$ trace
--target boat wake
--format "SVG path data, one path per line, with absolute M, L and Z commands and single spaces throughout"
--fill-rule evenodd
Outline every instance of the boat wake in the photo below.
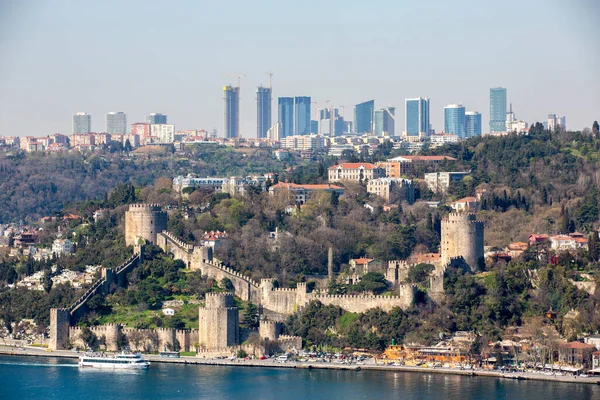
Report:
M 10 362 L 0 361 L 0 365 L 26 366 L 29 367 L 61 367 L 78 368 L 78 364 L 56 364 L 40 363 L 18 362 Z

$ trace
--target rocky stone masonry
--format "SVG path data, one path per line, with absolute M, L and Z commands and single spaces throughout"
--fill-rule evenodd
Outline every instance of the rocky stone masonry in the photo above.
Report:
M 484 223 L 476 220 L 475 214 L 460 212 L 449 213 L 448 217 L 442 220 L 441 233 L 441 265 L 447 265 L 451 262 L 452 258 L 462 257 L 471 271 L 476 272 L 482 268 L 484 261 Z
M 127 246 L 139 244 L 140 239 L 149 242 L 153 244 L 157 244 L 157 234 L 167 229 L 167 213 L 163 211 L 159 205 L 153 204 L 131 204 L 125 214 L 125 237 Z
M 207 349 L 212 349 L 225 348 L 239 344 L 239 312 L 238 308 L 234 306 L 233 293 L 206 293 L 205 307 L 199 307 L 199 347 Z
M 167 350 L 168 351 L 178 350 L 183 351 L 196 351 L 196 345 L 198 341 L 198 330 L 179 330 L 171 328 L 143 329 L 138 329 L 126 327 L 120 324 L 106 324 L 106 325 L 90 327 L 91 332 L 95 334 L 98 340 L 105 343 L 104 347 L 108 351 L 118 351 L 118 338 L 121 333 L 127 347 L 132 351 L 142 351 L 146 352 Z M 69 344 L 74 347 L 85 348 L 86 346 L 82 338 L 83 327 L 69 327 Z

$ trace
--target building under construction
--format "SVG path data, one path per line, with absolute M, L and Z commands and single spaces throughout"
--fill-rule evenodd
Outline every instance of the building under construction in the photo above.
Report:
M 240 138 L 239 123 L 239 112 L 240 88 L 231 86 L 223 86 L 224 96 L 224 122 L 225 138 Z

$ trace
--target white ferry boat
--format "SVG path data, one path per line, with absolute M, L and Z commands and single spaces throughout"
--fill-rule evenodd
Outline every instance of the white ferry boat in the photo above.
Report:
M 113 356 L 106 356 L 102 354 L 88 354 L 80 356 L 78 364 L 80 368 L 84 368 L 88 367 L 92 368 L 111 369 L 147 369 L 150 364 L 147 360 L 143 359 L 140 354 L 119 353 Z

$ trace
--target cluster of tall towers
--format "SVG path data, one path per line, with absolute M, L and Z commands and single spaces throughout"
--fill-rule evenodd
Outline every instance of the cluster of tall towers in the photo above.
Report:
M 367 133 L 379 136 L 394 136 L 396 127 L 396 107 L 375 108 L 375 100 L 369 100 L 354 106 L 354 123 L 345 120 L 336 108 L 328 107 L 318 110 L 316 121 L 311 119 L 311 105 L 314 104 L 309 96 L 279 97 L 277 103 L 278 121 L 273 124 L 272 111 L 272 73 L 268 72 L 271 77 L 269 87 L 258 86 L 256 90 L 257 112 L 257 138 L 281 139 L 293 135 L 305 135 L 317 133 L 327 136 L 336 136 L 348 133 L 363 134 Z M 482 114 L 476 111 L 466 111 L 463 104 L 450 104 L 444 108 L 444 133 L 454 134 L 461 138 L 468 138 L 482 134 Z M 432 131 L 430 120 L 430 99 L 423 97 L 405 99 L 405 135 L 414 136 L 428 136 Z M 225 104 L 225 138 L 240 138 L 240 84 L 236 87 L 229 85 L 223 87 Z M 507 92 L 505 88 L 498 87 L 490 89 L 490 132 L 505 132 L 507 128 Z M 276 135 L 270 135 L 274 130 Z

